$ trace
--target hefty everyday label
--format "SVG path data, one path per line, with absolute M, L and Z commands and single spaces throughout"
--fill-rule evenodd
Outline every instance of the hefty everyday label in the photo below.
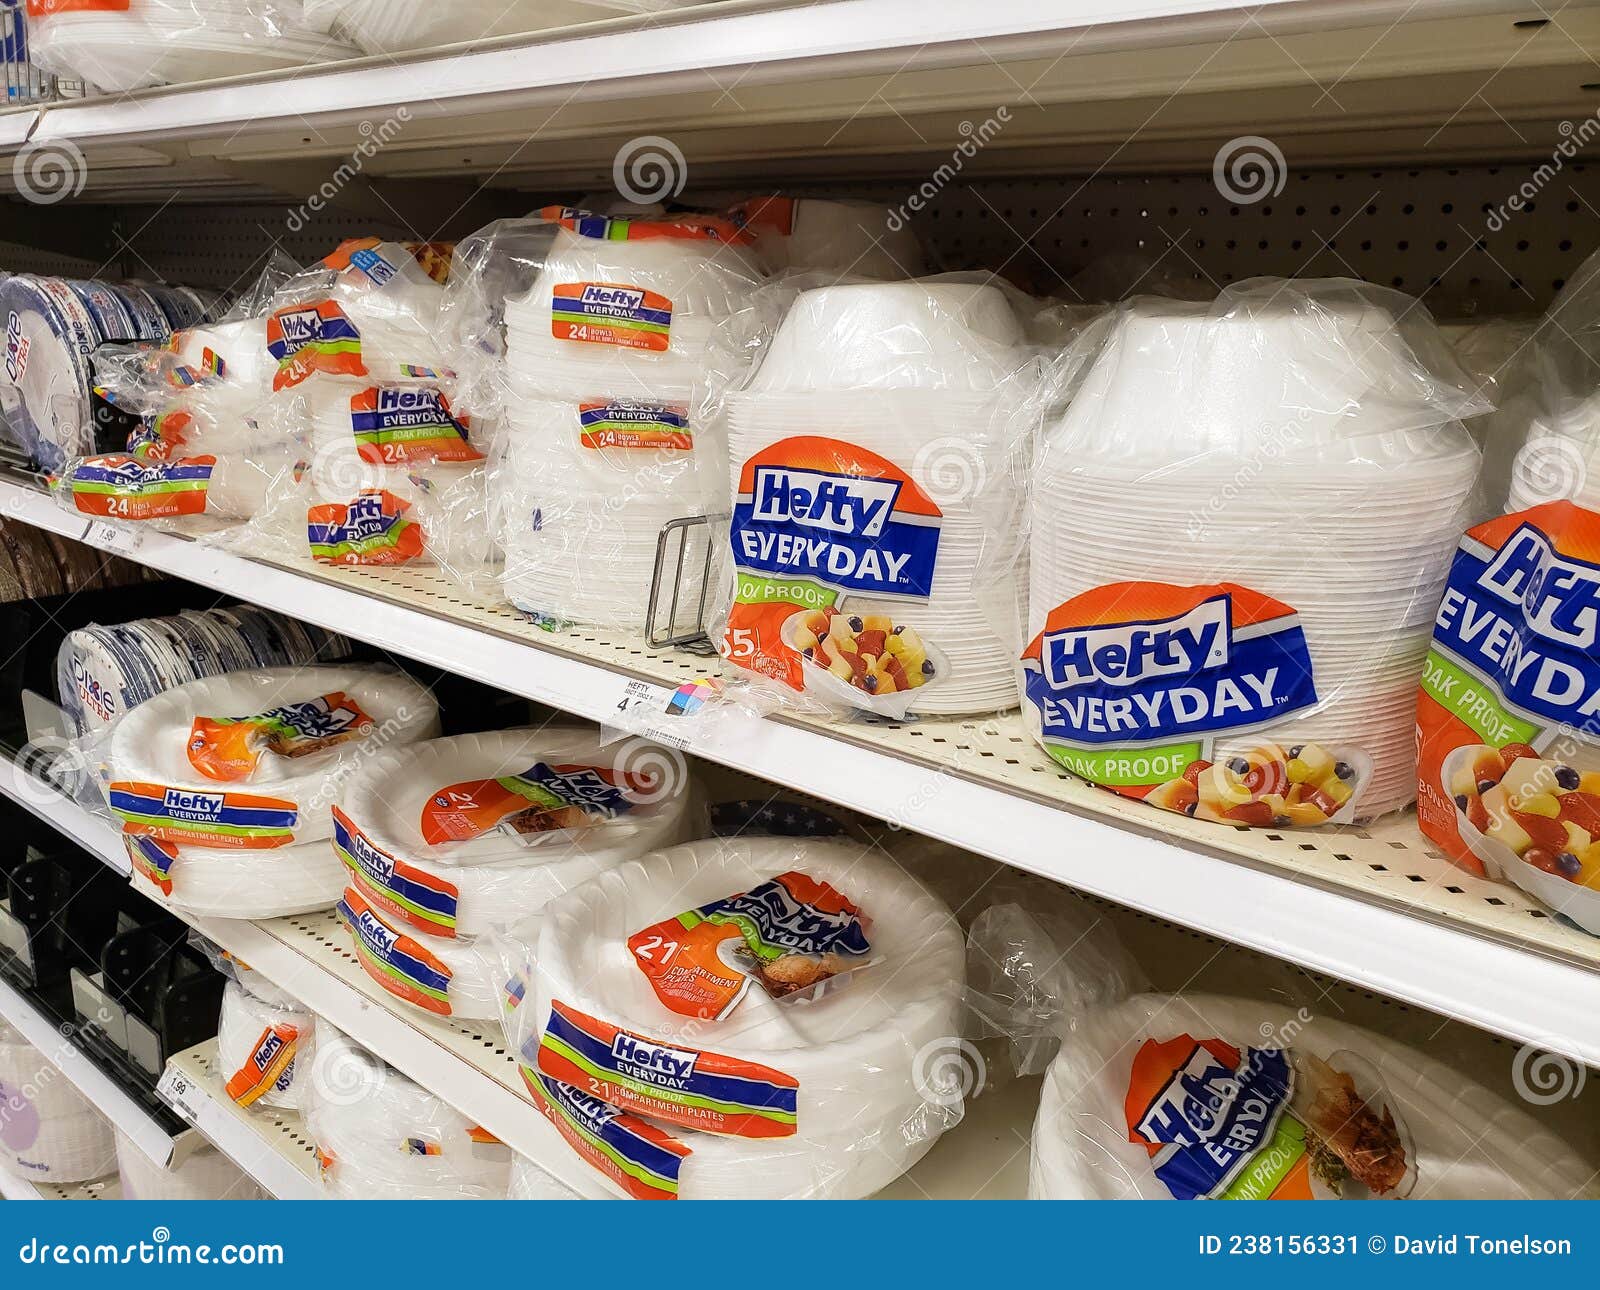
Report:
M 834 609 L 851 594 L 912 602 L 930 597 L 939 547 L 943 512 L 899 466 L 875 453 L 835 439 L 803 435 L 780 441 L 747 459 L 741 467 L 730 530 L 736 573 L 735 599 L 722 647 L 723 656 L 742 667 L 804 690 L 800 653 L 782 640 L 786 621 L 800 612 Z
M 690 450 L 694 446 L 687 405 L 620 400 L 583 402 L 579 406 L 581 447 L 594 450 L 650 448 L 668 450 Z
M 191 766 L 209 779 L 231 782 L 248 778 L 258 769 L 262 755 L 268 753 L 290 760 L 314 754 L 370 734 L 375 723 L 349 695 L 339 691 L 301 702 L 284 705 L 261 714 L 238 718 L 196 717 L 185 749 Z
M 423 931 L 440 937 L 456 937 L 460 890 L 455 885 L 400 860 L 373 842 L 337 805 L 333 808 L 334 848 L 362 893 L 384 910 Z
M 431 845 L 470 840 L 493 832 L 529 838 L 531 845 L 554 833 L 620 817 L 635 807 L 624 790 L 646 792 L 653 786 L 645 777 L 624 775 L 610 767 L 581 764 L 552 765 L 540 762 L 519 774 L 447 785 L 433 793 L 423 807 L 419 824 L 423 839 Z
M 148 836 L 125 836 L 124 841 L 132 867 L 160 890 L 164 896 L 171 896 L 174 887 L 170 872 L 178 854 L 177 847 Z
M 1310 1166 L 1303 1125 L 1285 1112 L 1294 1088 L 1294 1070 L 1285 1052 L 1274 1049 L 1237 1049 L 1217 1039 L 1196 1040 L 1185 1033 L 1167 1041 L 1146 1040 L 1133 1060 L 1125 1104 L 1129 1140 L 1148 1149 L 1155 1174 L 1175 1199 L 1313 1199 Z
M 74 465 L 63 484 L 73 499 L 74 508 L 82 514 L 128 521 L 150 521 L 204 513 L 216 457 L 203 456 L 151 463 L 126 454 L 87 458 Z
M 361 459 L 378 464 L 401 466 L 417 463 L 467 463 L 483 459 L 468 441 L 468 418 L 455 416 L 445 395 L 435 387 L 381 385 L 365 388 L 350 398 L 351 427 Z
M 672 301 L 659 293 L 626 284 L 581 282 L 555 285 L 552 294 L 552 333 L 556 339 L 601 344 L 654 352 L 666 352 L 670 346 Z
M 859 908 L 829 884 L 793 870 L 739 893 L 645 928 L 628 939 L 627 947 L 664 1006 L 681 1015 L 716 1021 L 728 1016 L 756 983 L 773 999 L 816 999 L 872 960 L 868 924 Z
M 278 366 L 273 383 L 274 391 L 295 387 L 315 373 L 350 376 L 364 376 L 368 374 L 363 360 L 360 331 L 334 300 L 325 300 L 315 303 L 285 307 L 267 318 L 267 343 L 269 351 Z
M 416 940 L 386 923 L 361 892 L 351 887 L 344 894 L 336 909 L 337 916 L 351 933 L 360 963 L 369 976 L 387 992 L 436 1015 L 449 1016 L 452 1011 L 448 997 L 452 971 L 440 959 Z
M 287 1092 L 293 1080 L 293 1071 L 300 1035 L 299 1029 L 293 1025 L 280 1023 L 265 1028 L 252 1046 L 251 1051 L 243 1065 L 227 1079 L 225 1087 L 230 1098 L 240 1107 L 250 1107 L 269 1091 Z
M 773 1068 L 705 1050 L 676 1046 L 636 1034 L 555 1001 L 537 1052 L 537 1070 L 562 1083 L 587 1090 L 615 1106 L 679 1126 L 738 1138 L 792 1137 L 797 1131 L 798 1080 Z
M 410 503 L 386 490 L 367 490 L 348 503 L 328 503 L 307 508 L 308 547 L 313 558 L 321 563 L 384 566 L 404 564 L 420 556 L 426 547 L 424 526 L 408 518 Z
M 663 1129 L 594 1096 L 541 1074 L 522 1061 L 518 1067 L 536 1107 L 553 1125 L 579 1157 L 632 1198 L 643 1200 L 676 1200 L 679 1195 L 679 1177 L 683 1162 L 692 1154 L 690 1148 Z
M 201 791 L 136 781 L 121 781 L 110 784 L 109 803 L 113 812 L 122 819 L 124 834 L 191 846 L 232 849 L 270 849 L 291 844 L 298 821 L 297 803 L 283 799 L 228 791 Z
M 1493 750 L 1512 749 L 1507 756 L 1534 758 L 1559 735 L 1571 746 L 1600 743 L 1600 585 L 1600 515 L 1561 500 L 1492 520 L 1467 531 L 1460 543 L 1436 617 L 1433 644 L 1425 664 L 1418 705 L 1419 827 L 1458 863 L 1482 875 L 1484 863 L 1463 837 L 1463 810 L 1481 809 L 1482 790 L 1461 791 L 1464 807 L 1446 782 L 1446 763 L 1457 750 L 1475 745 L 1492 759 Z M 1566 803 L 1570 786 L 1552 781 L 1562 820 L 1572 817 Z M 1475 832 L 1487 832 L 1488 819 L 1478 819 Z M 1550 768 L 1562 760 L 1552 748 Z M 1507 845 L 1505 863 L 1517 859 Z M 1556 850 L 1568 849 L 1565 836 Z

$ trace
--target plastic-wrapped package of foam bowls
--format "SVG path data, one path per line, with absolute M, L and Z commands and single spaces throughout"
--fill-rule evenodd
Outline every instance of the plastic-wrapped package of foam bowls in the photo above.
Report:
M 312 1066 L 303 1109 L 306 1126 L 321 1156 L 323 1188 L 331 1198 L 361 1200 L 505 1199 L 510 1181 L 511 1152 L 459 1113 L 322 1022 L 316 1025 Z
M 378 667 L 324 666 L 237 672 L 180 685 L 134 708 L 111 731 L 108 756 L 112 778 L 110 801 L 127 834 L 175 844 L 216 848 L 271 849 L 331 837 L 332 807 L 346 779 L 362 761 L 379 750 L 432 737 L 438 733 L 438 706 L 428 690 L 398 671 Z
M 1341 283 L 1263 283 L 1233 287 L 1213 304 L 1135 301 L 1089 327 L 1067 360 L 1078 368 L 1069 407 L 1042 437 L 1032 481 L 1027 644 L 1018 674 L 1025 721 L 1053 759 L 1088 781 L 1196 818 L 1246 825 L 1308 827 L 1371 818 L 1405 806 L 1413 797 L 1415 748 L 1406 694 L 1426 652 L 1428 629 L 1479 467 L 1477 449 L 1457 418 L 1484 408 L 1427 318 L 1405 296 Z
M 241 1171 L 238 1165 L 209 1144 L 197 1144 L 173 1164 L 158 1167 L 127 1137 L 118 1130 L 116 1137 L 117 1158 L 122 1199 L 151 1201 L 228 1200 L 261 1200 L 269 1198 L 268 1193 Z
M 866 1197 L 914 1164 L 960 1111 L 923 1086 L 926 1054 L 959 1038 L 964 968 L 961 931 L 949 911 L 895 863 L 854 843 L 754 837 L 694 843 L 660 852 L 603 874 L 546 907 L 526 999 L 516 1011 L 520 1054 L 536 1098 L 543 1078 L 652 1124 L 651 1166 L 674 1195 Z M 561 1130 L 562 1117 L 551 1121 L 581 1155 L 585 1132 Z M 589 1107 L 585 1130 L 607 1116 Z
M 65 1183 L 90 1181 L 112 1173 L 116 1167 L 116 1147 L 112 1126 L 42 1054 L 15 1031 L 0 1022 L 0 1142 L 0 1167 L 17 1176 L 38 1182 Z

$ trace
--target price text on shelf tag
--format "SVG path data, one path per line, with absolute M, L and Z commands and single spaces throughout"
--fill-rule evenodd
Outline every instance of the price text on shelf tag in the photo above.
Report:
M 187 1120 L 192 1121 L 195 1117 L 195 1111 L 191 1103 L 192 1085 L 188 1078 L 175 1068 L 170 1066 L 164 1070 L 157 1086 L 157 1092 L 164 1099 Z
M 640 680 L 631 680 L 626 682 L 612 717 L 606 724 L 626 733 L 642 736 L 680 750 L 687 750 L 691 742 L 690 733 L 684 729 L 684 720 L 667 714 L 674 693 L 672 689 Z

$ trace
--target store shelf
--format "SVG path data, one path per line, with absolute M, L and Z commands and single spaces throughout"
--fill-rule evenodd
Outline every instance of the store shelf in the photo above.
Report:
M 713 665 L 687 654 L 650 652 L 635 638 L 589 630 L 543 631 L 506 606 L 473 602 L 435 569 L 382 571 L 270 565 L 170 534 L 89 524 L 22 483 L 0 480 L 0 511 L 191 580 L 633 734 L 646 734 L 695 754 L 1055 880 L 1085 892 L 1329 974 L 1524 1042 L 1538 1043 L 1600 1066 L 1600 941 L 1559 920 L 1513 887 L 1485 882 L 1453 867 L 1420 836 L 1409 814 L 1363 828 L 1278 833 L 1225 828 L 1161 813 L 1090 788 L 1059 771 L 1030 742 L 1015 714 L 980 720 L 927 720 L 903 726 L 758 717 L 730 704 L 699 720 L 662 717 L 670 691 Z
M 1521 0 L 1268 0 L 1247 6 L 1213 0 L 941 0 L 824 0 L 810 5 L 751 0 L 624 18 L 422 56 L 381 59 L 47 106 L 30 130 L 33 143 L 78 145 L 89 157 L 87 198 L 216 195 L 231 183 L 237 191 L 312 191 L 326 176 L 318 160 L 348 157 L 374 137 L 385 146 L 362 149 L 362 178 L 493 176 L 496 188 L 607 178 L 617 147 L 641 136 L 670 136 L 698 185 L 726 176 L 923 174 L 1003 104 L 1003 129 L 960 168 L 982 173 L 1208 166 L 1219 143 L 1273 121 L 1272 135 L 1298 165 L 1347 159 L 1548 156 L 1559 122 L 1584 110 L 1600 18 L 1585 0 L 1549 12 Z
M 266 1190 L 279 1199 L 322 1199 L 315 1147 L 295 1112 L 259 1105 L 249 1109 L 237 1106 L 225 1091 L 225 1075 L 217 1068 L 217 1047 L 214 1039 L 170 1059 L 158 1090 L 180 1116 Z
M 0 1016 L 34 1046 L 97 1110 L 120 1129 L 146 1157 L 159 1166 L 165 1166 L 174 1154 L 173 1134 L 157 1120 L 109 1074 L 72 1042 L 75 1025 L 58 1022 L 5 979 L 0 977 Z
M 121 1198 L 120 1182 L 114 1177 L 81 1184 L 66 1184 L 38 1183 L 0 1171 L 0 1196 L 7 1200 L 115 1200 Z

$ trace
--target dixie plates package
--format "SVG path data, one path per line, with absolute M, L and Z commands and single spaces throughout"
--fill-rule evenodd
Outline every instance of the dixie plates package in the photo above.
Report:
M 1256 281 L 1227 289 L 1213 304 L 1132 301 L 1089 327 L 1068 357 L 1071 405 L 1043 434 L 1031 488 L 1029 635 L 1019 674 L 1025 721 L 1052 758 L 1092 784 L 1200 819 L 1263 827 L 1310 827 L 1368 819 L 1405 806 L 1415 794 L 1414 691 L 1454 545 L 1470 503 L 1480 455 L 1458 418 L 1485 410 L 1426 313 L 1406 296 L 1354 283 Z
M 994 286 L 932 278 L 908 283 L 844 285 L 803 292 L 787 311 L 749 385 L 728 397 L 731 472 L 733 593 L 720 646 L 725 660 L 764 681 L 768 693 L 833 709 L 882 715 L 979 713 L 1011 707 L 1015 701 L 1010 646 L 1026 577 L 1021 560 L 1001 551 L 1020 524 L 1024 488 L 1015 458 L 1036 417 L 1031 365 L 1021 345 L 1021 328 L 1004 293 Z
M 307 1130 L 317 1146 L 325 1193 L 334 1199 L 389 1200 L 505 1199 L 510 1179 L 511 1151 L 441 1101 L 319 1020 L 316 1026 L 304 1113 Z
M 964 969 L 961 931 L 947 908 L 894 862 L 858 843 L 754 837 L 691 843 L 610 870 L 549 905 L 534 949 L 526 997 L 513 1014 L 514 1042 L 534 1099 L 582 1162 L 617 1194 L 655 1197 L 866 1197 L 918 1161 L 960 1110 L 935 1101 L 921 1079 L 928 1049 L 959 1035 Z
M 499 1012 L 506 971 L 499 953 L 482 938 L 521 922 L 570 889 L 624 862 L 692 835 L 688 826 L 695 795 L 682 759 L 637 739 L 604 746 L 595 733 L 522 729 L 460 736 L 421 743 L 376 757 L 351 778 L 334 813 L 334 847 L 353 885 L 339 908 L 364 967 L 387 991 L 428 1011 L 457 1017 L 494 1018 Z
M 982 964 L 998 965 L 985 1007 L 993 1020 L 1010 1014 L 1015 1036 L 1032 1036 L 1054 1028 L 1061 1045 L 1046 1073 L 1034 1129 L 1030 1194 L 1035 1199 L 1446 1199 L 1575 1198 L 1592 1189 L 1595 1169 L 1523 1111 L 1446 1064 L 1393 1039 L 1328 1016 L 1322 1002 L 1152 992 L 1097 910 L 1074 900 L 1038 917 L 1016 905 L 997 905 L 981 915 L 972 932 L 974 977 Z
M 109 733 L 110 807 L 123 822 L 124 834 L 182 846 L 262 851 L 325 840 L 333 833 L 332 807 L 345 780 L 362 760 L 380 749 L 437 735 L 438 705 L 426 689 L 400 672 L 376 667 L 330 666 L 236 672 L 179 686 L 133 709 Z
M 54 1065 L 16 1032 L 0 1022 L 0 1169 L 22 1178 L 45 1183 L 67 1183 L 89 1181 L 112 1173 L 116 1167 L 116 1146 L 111 1126 Z

